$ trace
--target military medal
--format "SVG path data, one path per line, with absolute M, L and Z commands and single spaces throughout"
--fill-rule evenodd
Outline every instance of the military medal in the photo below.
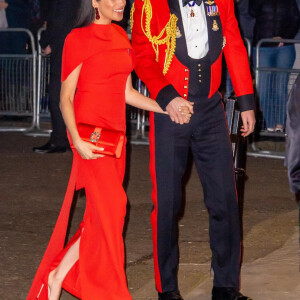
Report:
M 210 1 L 205 1 L 205 4 L 211 5 L 215 3 L 216 2 L 212 1 L 208 0 Z
M 195 17 L 195 14 L 192 7 L 194 7 L 196 3 L 194 2 L 196 1 L 189 1 L 193 3 L 189 4 L 191 3 L 188 3 L 188 6 L 191 7 L 190 17 Z
M 176 38 L 180 38 L 182 35 L 178 26 L 176 28 Z
M 212 29 L 214 31 L 218 31 L 219 29 L 219 27 L 216 20 L 213 20 L 213 24 Z
M 216 5 L 211 5 L 213 6 L 209 6 L 205 7 L 207 8 L 207 16 L 219 16 L 220 12 L 219 14 L 218 6 Z

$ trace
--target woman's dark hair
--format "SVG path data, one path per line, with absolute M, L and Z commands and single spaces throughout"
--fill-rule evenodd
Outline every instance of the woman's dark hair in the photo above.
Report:
M 75 22 L 74 28 L 78 28 L 85 27 L 89 25 L 94 21 L 95 17 L 95 10 L 92 5 L 91 0 L 80 0 L 80 3 L 79 8 L 77 12 L 77 18 Z M 97 0 L 98 2 L 101 0 Z

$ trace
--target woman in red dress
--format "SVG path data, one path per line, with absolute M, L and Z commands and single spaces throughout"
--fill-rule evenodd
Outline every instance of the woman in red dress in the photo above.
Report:
M 126 33 L 121 27 L 111 23 L 112 20 L 121 21 L 126 0 L 82 0 L 78 28 L 72 30 L 65 40 L 62 70 L 61 109 L 68 131 L 69 137 L 75 148 L 71 175 L 63 205 L 48 246 L 31 287 L 27 300 L 59 300 L 62 287 L 78 298 L 85 300 L 124 300 L 131 299 L 127 286 L 124 266 L 123 229 L 127 199 L 122 184 L 125 167 L 125 144 L 120 158 L 93 153 L 101 149 L 81 139 L 77 129 L 79 122 L 125 132 L 125 102 L 142 109 L 164 113 L 156 102 L 140 94 L 132 88 L 131 75 L 134 65 L 134 55 Z M 64 245 L 74 191 L 85 187 L 86 197 L 86 208 L 82 223 L 76 233 L 66 246 Z M 186 117 L 185 122 L 189 122 L 192 105 L 185 101 L 183 111 Z

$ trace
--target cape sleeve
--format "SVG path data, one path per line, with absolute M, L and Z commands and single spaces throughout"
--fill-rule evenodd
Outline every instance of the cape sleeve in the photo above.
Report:
M 84 53 L 86 53 L 86 50 L 84 50 L 82 45 L 84 44 L 80 38 L 80 37 L 76 31 L 77 30 L 72 30 L 70 34 L 68 34 L 65 40 L 62 57 L 61 82 L 62 81 L 63 82 L 71 74 L 73 70 L 83 62 L 84 58 Z

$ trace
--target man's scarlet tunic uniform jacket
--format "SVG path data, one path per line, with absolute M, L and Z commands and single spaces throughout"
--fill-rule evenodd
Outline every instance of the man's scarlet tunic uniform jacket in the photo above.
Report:
M 238 101 L 241 111 L 251 110 L 254 109 L 253 91 L 252 80 L 250 72 L 247 53 L 239 31 L 237 22 L 234 13 L 234 5 L 233 0 L 214 0 L 213 3 L 218 6 L 219 15 L 211 16 L 206 15 L 208 29 L 209 49 L 209 56 L 211 63 L 211 74 L 209 92 L 209 98 L 216 93 L 221 83 L 222 63 L 222 54 L 224 53 L 232 82 Z M 159 59 L 156 63 L 156 55 L 150 42 L 143 32 L 142 27 L 145 28 L 145 16 L 142 17 L 143 0 L 135 0 L 135 8 L 133 16 L 132 44 L 136 54 L 136 64 L 135 69 L 139 77 L 147 86 L 150 92 L 152 98 L 156 99 L 163 109 L 166 107 L 170 100 L 179 95 L 187 100 L 188 95 L 189 79 L 190 73 L 189 69 L 178 60 L 174 54 L 168 72 L 164 76 L 163 71 L 165 61 L 166 45 L 159 45 Z M 151 0 L 152 9 L 151 34 L 157 36 L 166 25 L 170 18 L 170 9 L 168 4 L 168 0 Z M 218 24 L 219 30 L 212 30 L 214 20 Z M 205 9 L 207 12 L 208 2 L 204 0 Z

